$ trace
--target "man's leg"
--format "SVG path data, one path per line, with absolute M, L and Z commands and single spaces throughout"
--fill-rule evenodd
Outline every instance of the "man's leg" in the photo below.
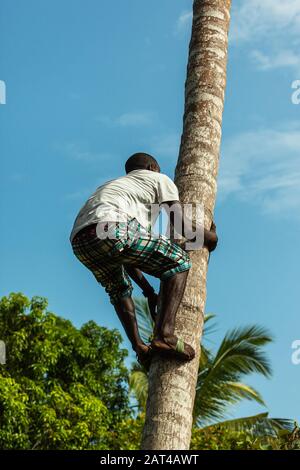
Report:
M 189 360 L 193 359 L 195 356 L 195 351 L 193 347 L 179 339 L 174 335 L 175 327 L 176 314 L 184 293 L 188 272 L 189 271 L 184 271 L 162 281 L 161 288 L 161 306 L 158 321 L 155 327 L 154 336 L 151 346 L 155 350 L 170 353 L 170 349 L 178 351 L 178 344 L 181 344 L 180 349 L 180 357 Z
M 161 281 L 161 304 L 159 316 L 155 329 L 155 337 L 162 339 L 166 337 L 170 337 L 174 335 L 176 314 L 183 296 L 189 271 L 182 271 L 184 272 L 177 273 L 173 276 L 165 280 Z
M 133 350 L 137 352 L 137 354 L 142 354 L 148 352 L 148 347 L 142 340 L 139 334 L 138 326 L 135 313 L 135 307 L 132 298 L 128 296 L 119 299 L 114 305 L 116 312 L 129 339 L 132 345 Z
M 137 353 L 140 358 L 148 352 L 149 348 L 142 340 L 139 334 L 134 305 L 131 297 L 132 285 L 129 277 L 117 253 L 112 257 L 111 254 L 116 245 L 115 239 L 107 237 L 106 239 L 99 239 L 96 233 L 95 226 L 92 232 L 87 231 L 79 237 L 73 246 L 74 253 L 77 257 L 94 275 L 98 283 L 102 285 L 108 294 L 133 348 Z
M 132 243 L 124 252 L 120 257 L 124 265 L 136 267 L 149 274 L 161 279 L 162 283 L 162 302 L 158 319 L 154 334 L 154 338 L 151 344 L 152 349 L 174 353 L 179 358 L 186 360 L 191 360 L 195 355 L 194 349 L 180 338 L 177 338 L 174 334 L 176 314 L 184 292 L 188 273 L 191 266 L 191 262 L 187 253 L 178 245 L 172 242 L 166 237 L 162 235 L 158 236 L 152 233 L 148 232 L 138 224 L 135 232 L 137 235 Z

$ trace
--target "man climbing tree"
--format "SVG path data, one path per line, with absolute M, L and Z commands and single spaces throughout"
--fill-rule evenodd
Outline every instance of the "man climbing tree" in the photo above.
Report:
M 191 224 L 179 201 L 178 189 L 174 183 L 167 175 L 160 173 L 160 166 L 152 156 L 144 153 L 138 153 L 131 156 L 125 164 L 126 175 L 106 183 L 98 188 L 90 197 L 77 216 L 70 238 L 75 256 L 94 274 L 96 279 L 106 290 L 136 354 L 139 361 L 147 367 L 154 352 L 168 357 L 173 356 L 179 360 L 190 361 L 195 357 L 195 351 L 190 345 L 174 334 L 176 314 L 183 295 L 191 263 L 187 252 L 166 236 L 154 234 L 153 227 L 162 204 L 166 204 L 170 209 L 169 214 L 173 237 L 179 232 L 174 228 L 177 224 L 186 240 L 193 241 L 199 232 L 203 232 L 204 245 L 211 251 L 216 248 L 217 240 L 214 224 L 211 230 L 204 230 L 203 226 Z M 155 329 L 153 340 L 149 346 L 144 343 L 139 334 L 134 305 L 131 295 L 132 285 L 129 276 L 139 285 L 148 300 L 151 313 L 155 319 L 157 296 L 154 290 L 143 275 L 142 271 L 160 279 L 162 285 L 161 306 Z

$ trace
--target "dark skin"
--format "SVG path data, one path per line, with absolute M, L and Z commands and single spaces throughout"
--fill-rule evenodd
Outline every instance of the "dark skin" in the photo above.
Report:
M 177 338 L 174 334 L 176 314 L 183 296 L 189 271 L 177 273 L 170 278 L 161 281 L 161 306 L 159 318 L 157 318 L 156 312 L 158 296 L 139 268 L 127 265 L 126 270 L 135 283 L 142 289 L 144 296 L 148 299 L 148 303 L 151 315 L 155 323 L 154 339 L 151 344 L 155 350 L 164 353 L 168 352 L 172 348 L 176 346 Z M 149 348 L 142 340 L 139 334 L 134 305 L 131 297 L 124 297 L 115 305 L 115 309 L 129 339 L 133 349 L 141 360 L 145 358 L 149 352 Z M 186 239 L 192 241 L 191 234 L 188 229 L 188 220 L 183 212 L 181 203 L 178 201 L 169 201 L 165 203 L 169 206 L 173 206 L 174 213 L 170 213 L 171 234 L 174 233 L 174 214 L 182 223 L 182 233 Z M 204 230 L 204 247 L 210 252 L 216 248 L 218 240 L 216 233 L 216 228 L 213 222 L 210 230 Z M 189 359 L 193 358 L 195 353 L 192 347 L 184 342 L 184 350 Z M 150 163 L 143 168 L 152 171 L 160 172 L 160 168 L 158 164 Z M 132 168 L 132 170 L 141 168 Z
M 155 323 L 156 320 L 156 311 L 158 296 L 155 292 L 154 288 L 150 284 L 143 274 L 141 270 L 128 264 L 125 268 L 129 275 L 133 280 L 143 291 L 143 295 L 147 298 L 150 312 L 152 318 Z

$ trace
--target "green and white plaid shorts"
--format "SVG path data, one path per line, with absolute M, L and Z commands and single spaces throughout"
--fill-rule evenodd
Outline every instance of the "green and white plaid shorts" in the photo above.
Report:
M 131 281 L 126 271 L 126 265 L 130 265 L 162 280 L 166 279 L 180 272 L 190 270 L 191 262 L 187 253 L 178 245 L 171 242 L 165 235 L 158 235 L 148 231 L 133 217 L 126 222 L 109 222 L 94 224 L 81 230 L 73 239 L 72 246 L 74 254 L 94 275 L 97 281 L 104 287 L 110 298 L 111 303 L 115 304 L 121 297 L 130 296 L 133 289 Z M 105 231 L 105 238 L 99 238 L 99 233 Z

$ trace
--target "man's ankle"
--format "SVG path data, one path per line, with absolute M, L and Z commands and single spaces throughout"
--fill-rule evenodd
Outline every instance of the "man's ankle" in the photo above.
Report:
M 168 339 L 174 336 L 174 334 L 169 330 L 163 330 L 161 331 L 156 333 L 155 338 L 163 340 Z
M 145 346 L 147 346 L 144 342 L 140 341 L 141 342 L 138 342 L 132 345 L 132 348 L 136 353 L 137 351 L 138 350 L 144 349 Z

